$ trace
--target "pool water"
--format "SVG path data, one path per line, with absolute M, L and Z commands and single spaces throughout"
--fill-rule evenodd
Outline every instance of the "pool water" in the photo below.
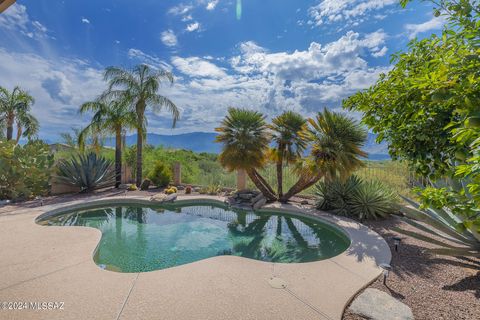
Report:
M 39 220 L 39 224 L 57 226 L 85 226 L 100 229 L 103 235 L 93 257 L 95 263 L 105 269 L 121 272 L 143 272 L 168 268 L 220 255 L 232 255 L 265 261 L 288 263 L 310 262 L 329 258 L 339 254 L 348 248 L 350 241 L 344 234 L 335 228 L 315 220 L 276 212 L 263 213 L 230 209 L 216 204 L 190 204 L 186 205 L 170 205 L 154 206 L 128 205 L 104 207 L 65 213 Z

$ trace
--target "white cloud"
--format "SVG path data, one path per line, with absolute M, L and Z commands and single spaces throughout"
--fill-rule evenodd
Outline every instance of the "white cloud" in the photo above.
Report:
M 8 31 L 18 30 L 24 35 L 31 38 L 41 39 L 47 37 L 48 30 L 43 24 L 38 21 L 31 21 L 27 12 L 26 6 L 15 3 L 7 10 L 0 15 L 0 29 L 10 30 Z
M 323 24 L 335 23 L 336 22 L 345 21 L 349 24 L 354 24 L 362 21 L 361 18 L 370 12 L 382 9 L 386 7 L 398 4 L 398 0 L 322 0 L 316 5 L 308 9 L 309 14 L 312 19 L 309 23 L 319 26 Z M 385 17 L 377 16 L 382 19 Z M 359 21 L 353 21 L 355 20 L 361 20 Z
M 434 30 L 440 30 L 443 26 L 445 23 L 445 21 L 443 17 L 433 17 L 432 19 L 420 24 L 407 24 L 406 23 L 405 28 L 408 33 L 409 39 L 411 39 L 415 38 L 418 34 L 423 33 Z
M 81 21 L 82 23 L 86 24 L 90 24 L 90 20 L 86 18 L 82 18 Z
M 197 22 L 193 22 L 195 23 L 188 24 L 186 28 L 186 31 L 191 32 L 199 30 L 200 26 L 201 25 Z
M 219 2 L 219 0 L 211 0 L 213 1 L 209 1 L 206 7 L 207 10 L 211 11 L 215 9 Z
M 170 8 L 167 13 L 171 15 L 184 15 L 186 14 L 193 9 L 193 7 L 192 5 L 188 5 L 180 4 L 176 6 Z
M 191 77 L 196 77 L 217 78 L 226 77 L 227 75 L 224 70 L 220 68 L 214 64 L 206 60 L 196 57 L 183 58 L 176 56 L 172 58 L 172 64 L 182 73 Z
M 0 85 L 11 91 L 16 84 L 28 91 L 35 99 L 35 103 L 32 109 L 33 114 L 39 119 L 41 127 L 41 136 L 49 138 L 56 136 L 61 132 L 69 130 L 72 125 L 80 125 L 86 123 L 77 117 L 78 107 L 84 102 L 95 98 L 105 87 L 101 70 L 89 66 L 87 62 L 81 60 L 52 58 L 48 59 L 35 54 L 28 54 L 8 51 L 0 48 Z
M 174 32 L 170 29 L 161 33 L 161 40 L 165 45 L 170 47 L 175 46 L 178 44 L 178 41 L 176 36 Z
M 172 66 L 166 62 L 155 56 L 147 54 L 140 50 L 138 49 L 132 48 L 128 50 L 128 56 L 130 59 L 134 59 L 139 61 L 139 62 L 147 64 L 157 69 L 162 69 L 170 71 L 172 70 Z

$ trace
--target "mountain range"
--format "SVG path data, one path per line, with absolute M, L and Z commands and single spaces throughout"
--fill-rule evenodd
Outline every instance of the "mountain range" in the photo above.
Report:
M 219 143 L 215 143 L 216 133 L 200 132 L 193 132 L 176 135 L 163 135 L 151 133 L 147 134 L 146 143 L 155 146 L 163 146 L 167 148 L 182 149 L 191 150 L 195 152 L 220 153 L 221 149 L 221 145 Z M 384 160 L 389 159 L 387 145 L 386 143 L 379 144 L 375 142 L 376 135 L 369 132 L 366 146 L 362 149 L 369 153 L 369 159 L 374 160 Z M 136 144 L 137 136 L 136 134 L 126 137 L 126 144 L 129 146 Z M 115 142 L 113 138 L 108 138 L 105 142 L 105 146 L 114 146 Z

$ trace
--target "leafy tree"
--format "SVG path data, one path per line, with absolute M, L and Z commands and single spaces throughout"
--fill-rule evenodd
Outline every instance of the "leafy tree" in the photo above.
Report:
M 122 155 L 122 133 L 126 130 L 135 128 L 137 123 L 136 115 L 129 108 L 129 106 L 126 101 L 122 100 L 103 99 L 85 103 L 80 108 L 80 113 L 85 113 L 92 110 L 94 113 L 90 124 L 79 133 L 78 142 L 81 149 L 83 149 L 85 144 L 86 138 L 92 136 L 96 136 L 98 132 L 115 135 L 115 160 L 116 188 L 120 187 L 121 181 Z
M 478 213 L 480 206 L 480 117 L 478 106 L 480 102 L 480 3 L 476 0 L 471 1 L 440 0 L 431 2 L 435 5 L 434 14 L 438 16 L 445 16 L 448 22 L 440 36 L 435 35 L 420 41 L 416 39 L 410 42 L 408 51 L 393 56 L 394 67 L 388 74 L 382 75 L 374 86 L 347 99 L 343 105 L 348 109 L 364 112 L 364 122 L 379 134 L 379 140 L 387 140 L 390 144 L 390 154 L 394 157 L 408 160 L 418 173 L 429 178 L 431 186 L 419 192 L 423 208 L 430 207 L 437 212 L 444 209 L 457 217 L 453 227 L 459 230 L 469 230 L 477 235 L 480 231 L 480 217 Z M 407 5 L 410 0 L 401 0 L 402 5 Z
M 48 194 L 49 190 L 49 183 L 54 159 L 47 144 L 38 140 L 32 140 L 23 146 L 17 144 L 12 140 L 8 141 L 0 140 L 0 199 L 28 199 L 37 196 L 44 196 Z
M 131 71 L 116 67 L 109 67 L 105 70 L 104 77 L 108 82 L 108 89 L 102 96 L 117 99 L 123 99 L 132 107 L 136 114 L 137 146 L 136 185 L 140 186 L 142 181 L 143 165 L 142 167 L 143 155 L 143 142 L 146 135 L 146 118 L 145 113 L 148 107 L 152 108 L 156 112 L 160 111 L 163 107 L 172 113 L 174 126 L 179 117 L 179 111 L 177 107 L 171 100 L 164 96 L 158 94 L 161 82 L 166 81 L 173 83 L 173 75 L 169 72 L 162 70 L 155 70 L 144 64 L 134 67 Z
M 277 193 L 280 199 L 283 195 L 283 168 L 285 163 L 292 164 L 299 158 L 302 157 L 302 154 L 305 150 L 307 143 L 305 134 L 306 120 L 299 114 L 291 111 L 287 111 L 272 120 L 270 127 L 273 133 L 273 140 L 276 145 L 272 150 L 271 154 L 272 158 L 276 165 L 277 177 Z
M 11 93 L 6 88 L 0 87 L 0 129 L 6 128 L 6 138 L 8 141 L 13 139 L 13 133 L 14 127 L 16 124 L 17 132 L 15 141 L 17 144 L 21 137 L 24 137 L 30 139 L 38 133 L 39 128 L 39 124 L 36 118 L 31 113 L 31 108 L 34 103 L 34 98 L 25 91 L 16 86 Z

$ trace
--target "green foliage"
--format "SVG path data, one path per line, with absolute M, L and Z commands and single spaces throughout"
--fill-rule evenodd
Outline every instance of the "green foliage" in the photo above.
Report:
M 115 183 L 115 176 L 114 167 L 112 161 L 106 159 L 92 152 L 85 154 L 81 154 L 77 156 L 73 156 L 71 160 L 60 160 L 57 166 L 58 172 L 58 178 L 60 181 L 73 186 L 79 187 L 82 192 L 89 192 L 96 189 L 112 185 Z
M 1 132 L 0 136 L 5 136 L 9 140 L 13 140 L 13 130 L 15 125 L 18 133 L 14 142 L 18 143 L 21 137 L 27 138 L 30 140 L 35 137 L 39 129 L 39 124 L 37 119 L 31 114 L 31 108 L 35 101 L 33 97 L 27 92 L 16 86 L 10 93 L 7 89 L 0 87 L 0 130 L 6 129 L 5 135 Z
M 23 146 L 17 145 L 12 141 L 8 141 L 0 140 L 0 199 L 28 199 L 34 196 L 43 196 L 48 194 L 50 177 L 52 172 L 53 160 L 53 155 L 51 155 L 48 145 L 39 140 L 32 140 Z
M 378 181 L 364 181 L 356 176 L 352 175 L 344 181 L 338 179 L 328 182 L 320 182 L 317 186 L 317 209 L 332 211 L 339 215 L 354 217 L 361 220 L 370 219 L 384 218 L 391 214 L 396 212 L 397 196 L 390 188 Z
M 411 205 L 403 208 L 402 212 L 407 217 L 402 220 L 416 228 L 419 232 L 410 231 L 397 228 L 394 228 L 395 231 L 429 243 L 437 246 L 437 248 L 427 250 L 432 253 L 436 254 L 456 256 L 471 256 L 480 257 L 480 225 L 477 220 L 470 220 L 460 217 L 447 208 L 428 208 L 421 210 L 420 205 L 410 200 L 406 199 Z M 431 238 L 432 234 L 435 238 Z M 440 238 L 440 240 L 435 239 Z
M 163 162 L 159 161 L 157 161 L 154 166 L 149 175 L 149 178 L 156 187 L 163 187 L 167 186 L 170 182 L 172 177 L 171 171 Z
M 200 194 L 216 195 L 220 194 L 222 190 L 220 186 L 218 185 L 208 185 L 210 186 L 202 187 L 199 191 Z

